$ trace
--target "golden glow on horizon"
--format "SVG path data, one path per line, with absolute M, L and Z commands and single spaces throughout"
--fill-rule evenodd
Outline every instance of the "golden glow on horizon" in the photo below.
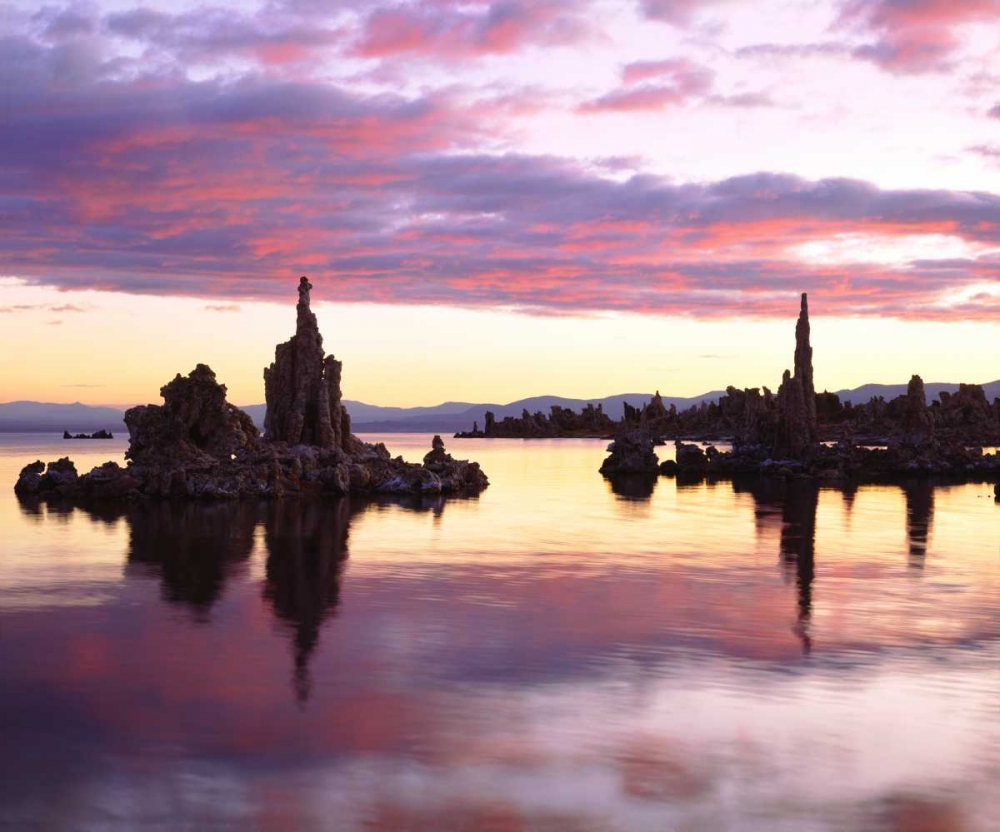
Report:
M 486 311 L 445 307 L 315 303 L 327 350 L 345 362 L 344 397 L 386 406 L 435 405 L 447 400 L 502 403 L 544 394 L 584 398 L 659 389 L 664 395 L 693 396 L 729 385 L 777 387 L 792 359 L 797 298 L 790 294 L 788 320 L 705 320 L 605 313 L 588 316 L 536 316 L 505 310 Z M 0 401 L 27 400 L 125 405 L 159 401 L 158 389 L 178 372 L 187 373 L 199 362 L 209 364 L 228 388 L 230 400 L 243 406 L 263 402 L 262 368 L 273 360 L 274 346 L 294 334 L 294 285 L 287 304 L 126 295 L 93 291 L 63 292 L 1 279 L 2 308 L 29 307 L 0 314 Z M 896 320 L 824 318 L 813 308 L 812 335 L 817 388 L 835 390 L 871 383 L 903 383 L 915 372 L 928 381 L 985 383 L 1000 377 L 991 345 L 997 344 L 998 324 L 910 322 Z

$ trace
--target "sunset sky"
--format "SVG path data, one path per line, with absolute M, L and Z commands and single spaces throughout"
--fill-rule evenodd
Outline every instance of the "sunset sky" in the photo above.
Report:
M 345 396 L 383 405 L 434 404 L 444 400 L 503 401 L 544 393 L 586 397 L 655 389 L 687 396 L 728 385 L 776 387 L 791 357 L 799 291 L 810 292 L 817 387 L 835 389 L 870 382 L 903 382 L 915 371 L 929 381 L 992 381 L 1000 374 L 1000 0 L 274 0 L 256 3 L 0 2 L 4 136 L 0 177 L 0 401 L 19 399 L 121 404 L 152 401 L 170 376 L 208 362 L 240 405 L 263 401 L 262 368 L 294 328 L 295 282 L 308 273 L 327 349 L 345 361 Z

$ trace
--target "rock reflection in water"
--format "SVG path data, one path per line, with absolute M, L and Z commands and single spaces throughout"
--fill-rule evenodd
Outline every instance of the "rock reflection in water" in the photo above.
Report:
M 277 618 L 293 627 L 294 663 L 294 685 L 297 698 L 303 702 L 308 698 L 311 687 L 309 662 L 318 642 L 320 628 L 325 620 L 334 614 L 339 600 L 342 575 L 347 555 L 347 541 L 351 517 L 360 510 L 360 504 L 345 497 L 331 500 L 276 501 L 266 506 L 265 543 L 267 550 L 265 596 Z
M 195 611 L 197 620 L 207 621 L 209 608 L 220 598 L 226 581 L 233 571 L 248 560 L 253 548 L 254 532 L 258 516 L 257 507 L 252 503 L 232 501 L 201 505 L 188 502 L 157 501 L 140 503 L 130 506 L 125 514 L 130 534 L 127 573 L 134 570 L 153 570 L 161 577 L 163 598 L 171 602 L 189 606 Z
M 621 473 L 608 476 L 606 478 L 613 493 L 621 497 L 634 500 L 647 500 L 651 498 L 659 478 L 659 474 Z
M 934 484 L 925 480 L 913 480 L 902 484 L 906 502 L 906 529 L 909 557 L 909 567 L 917 569 L 923 568 L 927 552 L 929 539 L 933 524 L 934 506 Z

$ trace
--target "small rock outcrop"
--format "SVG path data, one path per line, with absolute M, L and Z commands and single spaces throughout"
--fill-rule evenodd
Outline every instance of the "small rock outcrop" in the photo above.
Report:
M 656 473 L 659 468 L 659 461 L 654 449 L 654 444 L 646 427 L 643 425 L 637 428 L 625 428 L 619 431 L 614 440 L 607 448 L 610 454 L 603 462 L 599 472 L 606 476 L 612 476 L 618 474 L 645 474 Z
M 456 492 L 471 491 L 476 492 L 485 488 L 488 482 L 478 463 L 462 460 L 456 460 L 446 452 L 444 443 L 440 435 L 434 435 L 432 442 L 432 449 L 423 457 L 423 467 L 438 477 L 442 483 L 443 490 Z
M 276 347 L 274 361 L 264 372 L 266 409 L 265 436 L 268 441 L 282 441 L 291 445 L 306 444 L 322 448 L 338 448 L 349 450 L 352 444 L 349 418 L 342 404 L 341 381 L 342 363 L 324 352 L 323 343 L 315 315 L 310 308 L 311 283 L 303 276 L 298 288 L 296 333 L 290 340 Z
M 71 434 L 68 430 L 64 430 L 63 439 L 87 439 L 108 440 L 114 438 L 112 432 L 102 429 L 90 434 L 85 433 Z

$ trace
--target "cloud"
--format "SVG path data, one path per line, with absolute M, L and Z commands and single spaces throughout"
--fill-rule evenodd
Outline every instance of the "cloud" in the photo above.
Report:
M 368 93 L 365 86 L 256 70 L 207 77 L 157 69 L 138 74 L 109 69 L 103 52 L 68 74 L 64 44 L 11 35 L 3 45 L 10 60 L 0 65 L 8 117 L 4 161 L 0 174 L 7 234 L 0 235 L 0 256 L 8 273 L 57 287 L 199 297 L 209 306 L 228 308 L 247 298 L 286 299 L 299 274 L 311 275 L 317 300 L 508 307 L 546 314 L 575 314 L 606 310 L 705 317 L 785 315 L 798 290 L 812 291 L 818 313 L 952 319 L 997 316 L 997 299 L 947 301 L 953 289 L 1000 281 L 1000 269 L 986 252 L 1000 246 L 1000 196 L 977 191 L 890 189 L 846 178 L 808 179 L 771 171 L 685 184 L 643 172 L 641 160 L 575 161 L 554 156 L 490 152 L 505 126 L 505 91 L 491 88 L 471 101 L 454 88 L 420 94 Z M 628 111 L 684 105 L 750 107 L 772 104 L 765 93 L 717 91 L 712 71 L 696 63 L 676 59 L 627 63 L 618 88 L 580 106 L 583 112 Z M 552 37 L 560 11 L 552 7 L 442 2 L 444 29 L 433 35 L 458 57 L 507 44 L 533 45 Z M 121 22 L 140 43 L 171 43 L 176 21 L 153 16 Z M 864 240 L 834 264 L 809 256 L 809 246 L 837 246 L 846 238 Z M 926 260 L 927 239 L 947 241 L 950 259 Z M 501 10 L 514 21 L 510 41 L 486 30 L 500 25 Z M 517 27 L 539 15 L 546 23 L 530 37 Z
M 63 321 L 59 320 L 52 320 L 47 322 L 48 327 L 49 326 L 58 326 L 62 325 Z
M 958 33 L 959 27 L 974 23 L 996 23 L 1000 18 L 1000 3 L 996 0 L 842 0 L 837 25 L 874 36 L 875 40 L 854 49 L 854 56 L 873 62 L 882 69 L 896 74 L 909 74 L 948 70 L 962 42 Z
M 280 65 L 308 59 L 315 52 L 346 44 L 347 33 L 342 29 L 325 25 L 314 17 L 310 19 L 270 17 L 263 13 L 248 15 L 232 8 L 220 7 L 205 7 L 178 14 L 170 14 L 144 7 L 139 7 L 108 15 L 103 21 L 103 27 L 109 34 L 137 42 L 143 46 L 164 50 L 185 63 L 216 63 L 228 56 L 240 56 L 254 60 L 264 65 Z
M 419 55 L 436 59 L 452 60 L 515 52 L 529 46 L 559 46 L 578 43 L 595 35 L 593 25 L 585 13 L 590 3 L 569 0 L 497 0 L 497 2 L 469 4 L 454 2 L 377 7 L 367 18 L 353 49 L 355 55 L 370 58 L 383 58 L 401 55 Z
M 775 59 L 825 57 L 843 57 L 852 55 L 853 49 L 847 44 L 829 41 L 808 43 L 763 43 L 753 44 L 738 48 L 735 52 L 735 56 L 743 58 L 771 58 Z
M 673 105 L 683 104 L 691 98 L 690 94 L 674 86 L 645 85 L 633 88 L 623 88 L 581 104 L 576 110 L 581 113 L 657 111 Z
M 54 312 L 70 312 L 81 313 L 89 311 L 87 308 L 73 304 L 63 304 L 61 305 L 54 305 L 47 307 Z
M 237 312 L 241 311 L 241 308 L 239 304 L 209 304 L 205 306 L 205 310 L 222 313 Z
M 576 109 L 580 113 L 660 111 L 667 108 L 692 103 L 699 103 L 725 107 L 756 107 L 775 106 L 769 95 L 760 92 L 744 93 L 730 95 L 713 93 L 715 74 L 708 68 L 687 59 L 668 59 L 657 61 L 644 61 L 625 64 L 621 72 L 622 86 L 608 94 L 583 102 Z
M 703 91 L 711 87 L 715 74 L 708 68 L 687 59 L 666 59 L 657 61 L 643 61 L 628 63 L 622 69 L 621 75 L 623 84 L 628 85 L 650 80 L 667 81 L 680 88 L 696 91 Z
M 991 162 L 1000 163 L 1000 144 L 996 145 L 987 145 L 983 144 L 969 147 L 968 151 L 980 156 Z
M 642 14 L 649 19 L 665 22 L 677 26 L 688 26 L 701 11 L 723 5 L 731 0 L 640 0 L 639 5 Z
M 987 113 L 988 117 L 996 119 L 1000 119 L 1000 102 L 998 104 L 992 107 Z

